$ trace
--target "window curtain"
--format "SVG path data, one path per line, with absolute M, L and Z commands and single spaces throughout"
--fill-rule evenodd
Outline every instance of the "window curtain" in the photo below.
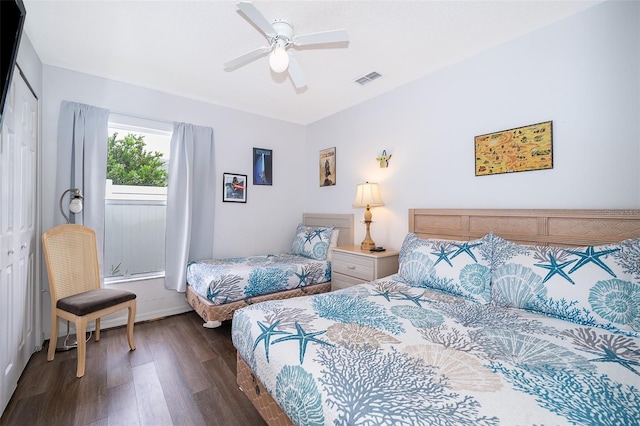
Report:
M 62 205 L 71 222 L 81 224 L 93 229 L 96 233 L 100 266 L 100 273 L 101 285 L 103 284 L 103 272 L 102 268 L 104 253 L 103 247 L 104 239 L 105 192 L 109 110 L 83 104 L 63 101 L 60 110 L 58 129 L 56 189 L 54 223 L 59 224 L 66 222 L 59 210 L 59 198 L 66 189 L 79 188 L 83 195 L 83 210 L 77 214 L 68 213 L 69 194 L 65 195 Z
M 170 152 L 167 200 L 165 248 L 165 288 L 182 292 L 186 292 L 186 267 L 189 261 L 211 258 L 213 253 L 213 229 L 215 184 L 214 165 L 214 152 L 213 129 L 184 123 L 174 123 Z

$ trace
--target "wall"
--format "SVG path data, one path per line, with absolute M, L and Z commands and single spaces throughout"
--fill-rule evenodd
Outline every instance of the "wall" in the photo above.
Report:
M 53 226 L 53 215 L 59 194 L 54 194 L 57 122 L 60 101 L 67 100 L 100 106 L 119 113 L 167 121 L 181 121 L 213 127 L 216 147 L 216 178 L 221 179 L 222 172 L 251 173 L 251 147 L 274 149 L 274 186 L 248 186 L 248 204 L 222 203 L 220 193 L 216 197 L 214 257 L 235 256 L 288 249 L 293 231 L 282 232 L 300 220 L 302 211 L 354 213 L 360 221 L 364 210 L 351 208 L 356 184 L 366 180 L 379 182 L 386 206 L 373 209 L 372 238 L 379 244 L 399 248 L 407 229 L 407 209 L 413 207 L 516 208 L 640 208 L 640 33 L 640 4 L 636 2 L 605 2 L 581 13 L 325 119 L 304 127 L 135 86 L 49 66 L 42 69 L 42 158 L 47 159 L 42 166 L 42 230 Z M 474 177 L 473 136 L 548 120 L 554 120 L 554 169 L 484 177 Z M 337 147 L 337 186 L 320 188 L 318 184 L 318 150 L 333 146 Z M 393 156 L 388 169 L 380 169 L 375 159 L 385 149 Z M 151 298 L 164 291 L 155 281 L 147 289 Z M 364 238 L 364 225 L 356 223 L 356 242 Z M 150 299 L 149 306 L 163 306 L 162 301 Z M 45 322 L 49 318 L 48 303 L 45 299 Z
M 21 37 L 20 46 L 17 57 L 17 62 L 31 88 L 35 93 L 37 98 L 40 98 L 42 93 L 42 64 L 25 32 L 24 31 Z
M 365 181 L 378 182 L 386 206 L 373 209 L 372 239 L 379 245 L 399 248 L 407 233 L 407 208 L 640 208 L 640 2 L 605 2 L 574 16 L 487 51 L 482 54 L 307 126 L 306 210 L 354 212 L 360 222 L 365 211 L 351 208 L 357 184 Z M 476 177 L 474 166 L 474 136 L 549 120 L 553 120 L 553 169 L 549 170 Z M 318 151 L 332 146 L 337 150 L 337 186 L 318 187 Z M 387 169 L 380 169 L 375 159 L 385 149 L 392 156 Z M 357 223 L 355 237 L 356 243 L 364 239 L 364 225 Z
M 178 121 L 213 127 L 214 133 L 217 187 L 221 188 L 223 171 L 245 174 L 252 180 L 252 147 L 273 149 L 273 186 L 248 186 L 247 203 L 223 203 L 221 191 L 217 193 L 215 211 L 211 213 L 211 220 L 215 220 L 213 253 L 215 257 L 240 256 L 275 251 L 286 251 L 290 246 L 297 223 L 301 221 L 303 210 L 303 198 L 291 195 L 301 193 L 304 187 L 300 177 L 303 173 L 303 165 L 297 160 L 304 156 L 305 129 L 301 126 L 209 104 L 141 87 L 45 65 L 43 69 L 42 136 L 42 153 L 45 160 L 42 169 L 43 179 L 42 222 L 44 230 L 54 226 L 53 215 L 57 208 L 59 194 L 54 193 L 56 166 L 56 138 L 60 101 L 67 100 L 102 107 L 116 113 L 170 122 Z M 161 279 L 147 282 L 122 285 L 123 288 L 133 289 L 138 295 L 138 320 L 142 320 L 167 315 L 188 309 L 182 293 L 164 290 Z M 44 302 L 45 333 L 49 327 L 48 320 L 50 313 L 48 292 Z M 111 325 L 108 318 L 104 323 L 105 328 Z

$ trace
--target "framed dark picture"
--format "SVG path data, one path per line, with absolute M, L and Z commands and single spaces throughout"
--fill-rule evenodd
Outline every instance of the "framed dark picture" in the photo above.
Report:
M 232 173 L 223 173 L 223 202 L 231 202 L 246 203 L 247 197 L 247 175 Z
M 272 165 L 273 153 L 271 149 L 253 148 L 253 185 L 272 185 Z
M 327 186 L 331 186 L 336 185 L 336 148 L 332 147 L 320 151 L 319 156 L 319 187 Z

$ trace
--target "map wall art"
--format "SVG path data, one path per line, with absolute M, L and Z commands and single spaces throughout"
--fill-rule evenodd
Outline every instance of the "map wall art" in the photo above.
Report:
M 553 169 L 552 134 L 552 120 L 522 127 L 481 135 L 475 137 L 475 176 L 548 169 Z

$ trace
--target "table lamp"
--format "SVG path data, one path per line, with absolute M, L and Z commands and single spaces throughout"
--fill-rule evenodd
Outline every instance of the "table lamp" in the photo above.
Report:
M 381 206 L 385 205 L 379 194 L 377 183 L 372 183 L 367 182 L 357 185 L 357 190 L 356 197 L 353 203 L 353 207 L 367 207 L 364 216 L 364 222 L 366 226 L 366 235 L 360 246 L 362 250 L 370 250 L 374 248 L 375 244 L 370 235 L 370 225 L 372 221 L 372 214 L 369 207 Z

